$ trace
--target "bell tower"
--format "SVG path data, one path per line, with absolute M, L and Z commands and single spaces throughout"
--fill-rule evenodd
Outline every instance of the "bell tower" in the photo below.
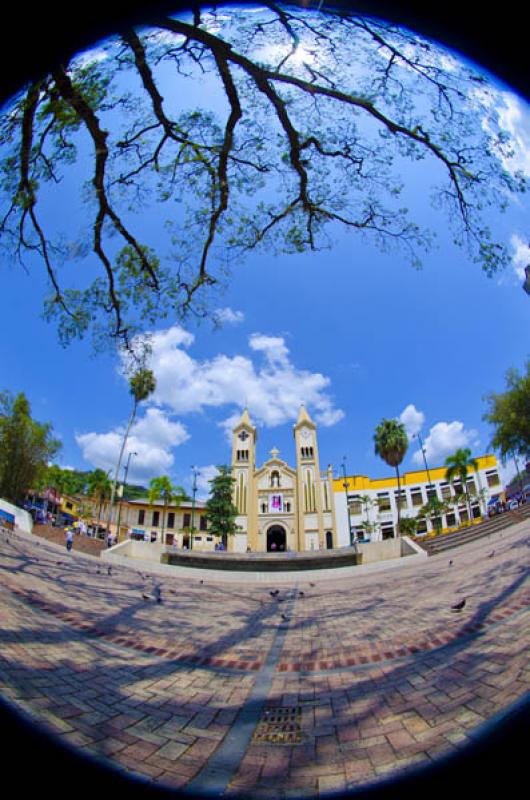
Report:
M 253 551 L 257 549 L 258 528 L 257 523 L 257 510 L 254 502 L 255 494 L 254 479 L 256 467 L 256 450 L 257 432 L 250 419 L 247 408 L 245 408 L 237 424 L 233 429 L 232 440 L 232 475 L 234 479 L 234 503 L 239 513 L 235 523 L 241 528 L 241 534 L 247 536 L 247 544 Z
M 325 548 L 322 501 L 322 492 L 316 426 L 310 417 L 303 403 L 296 423 L 293 427 L 296 451 L 298 510 L 298 546 L 300 551 Z

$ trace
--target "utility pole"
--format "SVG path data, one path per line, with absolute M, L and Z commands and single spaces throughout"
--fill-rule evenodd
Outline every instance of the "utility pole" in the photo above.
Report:
M 342 465 L 343 479 L 343 486 L 345 490 L 345 494 L 347 510 L 348 526 L 349 536 L 350 542 L 350 546 L 354 546 L 355 544 L 354 536 L 351 529 L 351 517 L 349 504 L 348 497 L 349 481 L 347 480 L 346 469 L 346 457 L 344 455 Z
M 193 548 L 193 540 L 195 521 L 195 501 L 197 489 L 197 477 L 199 472 L 195 466 L 192 466 L 193 481 L 192 490 L 192 504 L 191 521 L 190 544 L 190 550 L 194 549 Z
M 118 506 L 118 510 L 116 532 L 117 537 L 119 542 L 120 525 L 123 495 L 125 491 L 127 479 L 128 472 L 130 464 L 130 460 L 133 455 L 136 456 L 138 452 L 129 452 L 124 472 L 124 479 L 122 488 L 122 492 L 120 498 Z

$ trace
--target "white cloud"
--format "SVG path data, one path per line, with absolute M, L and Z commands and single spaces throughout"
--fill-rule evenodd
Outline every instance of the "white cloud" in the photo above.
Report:
M 527 105 L 515 95 L 509 92 L 500 92 L 500 102 L 497 107 L 501 127 L 508 131 L 512 137 L 513 156 L 504 162 L 504 166 L 511 171 L 521 170 L 526 176 L 530 178 L 530 114 Z
M 475 448 L 480 444 L 477 432 L 472 429 L 466 430 L 462 421 L 445 422 L 441 421 L 432 426 L 424 442 L 426 458 L 430 466 L 438 466 L 449 455 L 453 453 L 456 449 L 468 447 Z M 412 455 L 412 461 L 420 466 L 423 462 L 423 457 L 420 449 Z
M 530 262 L 530 246 L 528 242 L 523 240 L 518 234 L 513 234 L 510 241 L 513 251 L 513 255 L 512 262 L 514 271 L 519 279 L 525 281 L 525 268 Z
M 184 426 L 179 421 L 172 421 L 162 410 L 155 408 L 148 408 L 145 415 L 133 425 L 127 442 L 124 458 L 125 460 L 129 452 L 137 454 L 131 459 L 128 479 L 132 481 L 145 481 L 155 476 L 169 473 L 174 463 L 172 449 L 187 440 L 189 436 Z M 89 432 L 76 435 L 76 440 L 82 451 L 83 457 L 94 466 L 110 471 L 113 476 L 124 433 L 123 427 L 104 433 Z M 125 463 L 123 463 L 119 476 L 122 480 Z
M 197 498 L 201 500 L 205 500 L 209 497 L 211 489 L 209 481 L 213 479 L 218 473 L 217 466 L 212 464 L 196 468 L 198 472 L 197 479 Z M 191 487 L 193 483 L 193 477 L 191 474 L 187 483 Z
M 229 307 L 216 309 L 213 313 L 214 321 L 218 324 L 238 324 L 244 321 L 244 315 L 242 311 L 235 311 Z
M 405 429 L 409 438 L 410 439 L 420 431 L 425 421 L 425 416 L 423 412 L 417 410 L 413 404 L 409 404 L 402 412 L 399 418 L 400 422 L 405 426 Z
M 299 369 L 292 364 L 284 338 L 255 333 L 250 336 L 248 342 L 250 348 L 262 362 L 257 364 L 249 357 L 239 354 L 231 357 L 221 354 L 204 361 L 194 360 L 186 351 L 195 338 L 177 325 L 167 330 L 153 334 L 151 338 L 152 351 L 150 365 L 156 377 L 157 385 L 151 401 L 159 406 L 169 408 L 173 414 L 188 414 L 209 407 L 235 406 L 240 409 L 246 405 L 255 423 L 271 427 L 296 419 L 301 401 L 305 403 L 319 425 L 330 426 L 341 420 L 345 412 L 336 408 L 328 392 L 330 379 L 320 373 Z

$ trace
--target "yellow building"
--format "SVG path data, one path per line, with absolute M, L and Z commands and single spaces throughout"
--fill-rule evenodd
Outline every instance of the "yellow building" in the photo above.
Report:
M 418 534 L 427 533 L 435 528 L 450 529 L 472 521 L 477 521 L 488 514 L 488 505 L 504 497 L 496 456 L 490 454 L 476 458 L 478 469 L 469 471 L 467 479 L 467 493 L 459 478 L 450 483 L 446 480 L 446 467 L 436 467 L 431 469 L 406 472 L 400 477 L 401 489 L 401 517 L 416 517 L 421 507 L 434 497 L 449 506 L 438 520 L 420 520 L 417 529 Z M 398 488 L 396 476 L 375 479 L 360 475 L 352 475 L 345 478 L 334 479 L 334 487 L 338 524 L 338 539 L 345 543 L 349 538 L 349 530 L 352 537 L 374 541 L 393 537 L 396 533 L 397 521 Z M 468 495 L 470 500 L 471 520 L 467 500 Z
M 242 552 L 306 551 L 337 547 L 332 471 L 330 466 L 326 472 L 320 472 L 316 425 L 302 404 L 293 432 L 297 464 L 294 468 L 281 458 L 278 450 L 274 448 L 270 451 L 270 458 L 258 468 L 256 462 L 257 431 L 245 409 L 232 434 L 232 475 L 234 479 L 234 503 L 238 511 L 236 522 L 240 530 L 229 542 L 229 549 Z

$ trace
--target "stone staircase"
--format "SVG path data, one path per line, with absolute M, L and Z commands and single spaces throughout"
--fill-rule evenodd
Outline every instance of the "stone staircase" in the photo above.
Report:
M 463 545 L 481 538 L 530 518 L 530 502 L 518 508 L 495 516 L 479 524 L 452 533 L 442 534 L 434 538 L 423 540 L 419 537 L 414 539 L 430 556 Z

